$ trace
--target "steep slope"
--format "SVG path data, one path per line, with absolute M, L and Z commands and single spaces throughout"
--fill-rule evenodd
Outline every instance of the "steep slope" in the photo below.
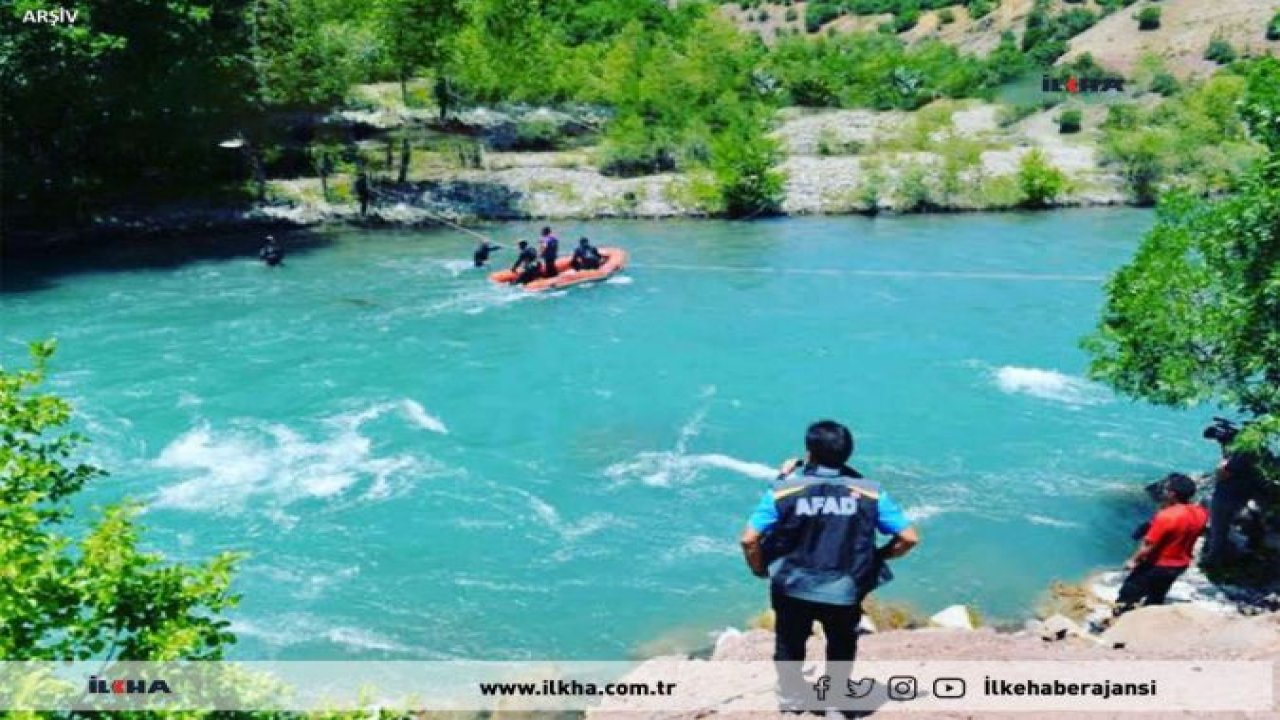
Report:
M 1158 2 L 1141 2 L 1108 17 L 1070 41 L 1069 51 L 1059 62 L 1067 62 L 1087 51 L 1103 65 L 1127 75 L 1132 73 L 1143 55 L 1151 53 L 1163 58 L 1169 70 L 1181 78 L 1210 75 L 1218 66 L 1202 58 L 1210 41 L 1216 34 L 1226 39 L 1242 54 L 1265 54 L 1280 55 L 1280 41 L 1269 41 L 1264 37 L 1267 24 L 1280 7 L 1280 0 L 1162 0 Z M 1136 12 L 1147 6 L 1159 7 L 1163 13 L 1160 28 L 1150 31 L 1138 31 Z

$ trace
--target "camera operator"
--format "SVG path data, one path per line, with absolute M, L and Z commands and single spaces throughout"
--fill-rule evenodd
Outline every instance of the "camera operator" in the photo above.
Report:
M 1239 515 L 1249 502 L 1259 496 L 1263 486 L 1262 457 L 1258 452 L 1239 450 L 1232 447 L 1240 429 L 1232 422 L 1223 418 L 1214 418 L 1214 423 L 1204 430 L 1203 436 L 1219 443 L 1223 458 L 1214 472 L 1215 483 L 1210 502 L 1210 526 L 1203 559 L 1205 565 L 1218 565 L 1233 559 L 1235 548 L 1230 539 L 1231 528 Z

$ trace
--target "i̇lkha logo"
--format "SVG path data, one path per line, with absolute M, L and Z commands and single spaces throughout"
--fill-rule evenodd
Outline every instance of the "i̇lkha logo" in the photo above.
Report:
M 1090 78 L 1078 78 L 1074 76 L 1069 76 L 1064 80 L 1045 75 L 1042 78 L 1042 92 L 1065 92 L 1074 94 L 1111 91 L 1124 91 L 1124 80 L 1116 77 Z
M 117 679 L 111 680 L 90 676 L 88 683 L 88 693 L 93 694 L 173 694 L 166 681 L 159 679 L 148 681 L 140 679 Z

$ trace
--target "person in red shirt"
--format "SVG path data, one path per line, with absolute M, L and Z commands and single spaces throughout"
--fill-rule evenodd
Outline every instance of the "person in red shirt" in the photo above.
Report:
M 1162 480 L 1163 501 L 1161 509 L 1154 516 L 1139 548 L 1127 562 L 1125 568 L 1130 571 L 1120 590 L 1115 612 L 1117 616 L 1141 604 L 1158 605 L 1164 603 L 1167 593 L 1174 582 L 1194 560 L 1194 545 L 1208 524 L 1208 512 L 1203 506 L 1191 503 L 1197 488 L 1195 481 L 1185 475 L 1174 473 Z

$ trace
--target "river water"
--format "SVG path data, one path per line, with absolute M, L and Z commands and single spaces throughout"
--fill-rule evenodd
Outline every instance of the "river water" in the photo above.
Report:
M 85 507 L 130 496 L 146 504 L 147 544 L 184 560 L 232 548 L 250 553 L 236 581 L 244 602 L 232 616 L 242 658 L 617 658 L 705 644 L 711 631 L 742 623 L 766 605 L 764 587 L 742 569 L 735 538 L 780 459 L 799 452 L 805 423 L 827 415 L 849 423 L 858 437 L 857 467 L 886 486 L 919 525 L 925 541 L 882 594 L 931 612 L 958 601 L 976 604 L 990 620 L 1025 617 L 1048 582 L 1121 562 L 1143 507 L 1139 486 L 1169 470 L 1199 470 L 1213 463 L 1213 448 L 1198 438 L 1202 416 L 1134 405 L 1083 379 L 1086 359 L 1077 342 L 1095 323 L 1105 277 L 1129 257 L 1152 215 L 1135 209 L 1051 213 L 780 220 L 745 224 L 702 221 L 592 223 L 559 227 L 567 244 L 581 233 L 630 249 L 634 266 L 606 284 L 537 296 L 491 286 L 469 266 L 470 241 L 455 232 L 333 230 L 286 237 L 287 266 L 272 271 L 243 254 L 129 248 L 79 264 L 6 268 L 0 361 L 18 365 L 26 340 L 53 335 L 61 341 L 52 386 L 73 402 L 92 444 L 86 455 L 112 472 L 81 499 Z M 511 260 L 510 237 L 537 229 L 531 224 L 493 228 Z

